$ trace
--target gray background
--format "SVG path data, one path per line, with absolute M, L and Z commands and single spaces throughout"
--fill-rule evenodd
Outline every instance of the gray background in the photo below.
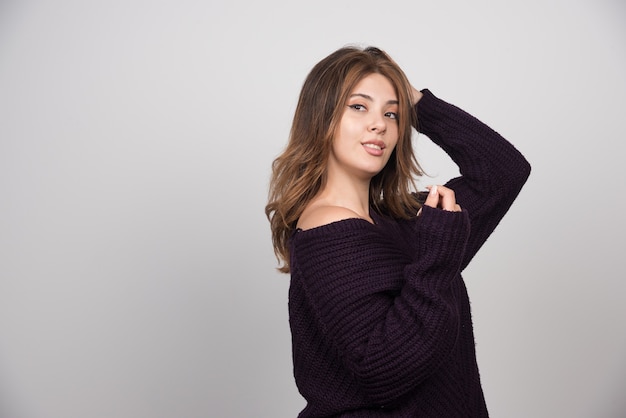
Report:
M 374 44 L 388 51 L 403 67 L 412 82 L 473 113 L 512 141 L 533 164 L 533 174 L 512 209 L 465 274 L 474 310 L 478 355 L 488 404 L 493 417 L 610 418 L 625 415 L 626 353 L 624 247 L 624 156 L 626 92 L 626 4 L 619 0 L 537 1 L 278 2 L 156 1 L 2 0 L 0 8 L 0 416 L 9 418 L 192 417 L 294 417 L 304 404 L 292 380 L 287 308 L 288 277 L 276 273 L 264 207 L 271 161 L 284 147 L 299 89 L 308 71 L 318 60 L 344 44 Z M 418 158 L 432 176 L 419 184 L 442 183 L 457 172 L 448 159 L 423 136 L 415 138 Z

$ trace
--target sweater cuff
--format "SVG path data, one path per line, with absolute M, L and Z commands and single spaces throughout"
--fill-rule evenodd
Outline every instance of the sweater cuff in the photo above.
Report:
M 445 268 L 458 268 L 463 259 L 470 232 L 469 213 L 465 210 L 456 213 L 423 205 L 421 215 L 415 219 L 415 228 L 417 235 L 417 258 L 422 261 L 427 261 L 432 265 L 439 265 Z
M 415 128 L 420 132 L 428 136 L 432 133 L 440 132 L 449 130 L 458 131 L 462 131 L 470 126 L 474 129 L 479 127 L 487 128 L 481 122 L 460 108 L 437 97 L 427 89 L 422 90 L 423 96 L 415 106 L 417 121 Z

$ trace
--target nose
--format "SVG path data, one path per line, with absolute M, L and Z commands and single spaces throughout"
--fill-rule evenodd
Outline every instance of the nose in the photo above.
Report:
M 372 132 L 383 135 L 386 131 L 386 123 L 385 118 L 381 115 L 375 115 L 371 121 L 370 124 L 369 130 Z

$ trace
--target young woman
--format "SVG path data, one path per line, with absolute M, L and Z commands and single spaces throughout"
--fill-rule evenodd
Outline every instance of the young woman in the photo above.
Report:
M 429 90 L 416 91 L 396 63 L 379 48 L 340 48 L 313 67 L 302 88 L 287 147 L 274 162 L 266 213 L 271 225 L 273 244 L 283 272 L 290 273 L 289 310 L 295 381 L 307 404 L 299 417 L 488 417 L 477 367 L 468 295 L 460 274 L 508 210 L 530 174 L 530 166 L 522 155 L 496 132 L 462 110 L 434 96 Z M 428 186 L 428 192 L 416 193 L 414 181 L 421 173 L 411 145 L 412 126 L 438 144 L 460 168 L 461 176 L 443 185 Z

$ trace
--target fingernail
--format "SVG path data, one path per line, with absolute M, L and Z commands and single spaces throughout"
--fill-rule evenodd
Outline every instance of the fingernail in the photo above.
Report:
M 437 185 L 435 185 L 430 188 L 430 194 L 432 195 L 436 195 L 437 193 Z

